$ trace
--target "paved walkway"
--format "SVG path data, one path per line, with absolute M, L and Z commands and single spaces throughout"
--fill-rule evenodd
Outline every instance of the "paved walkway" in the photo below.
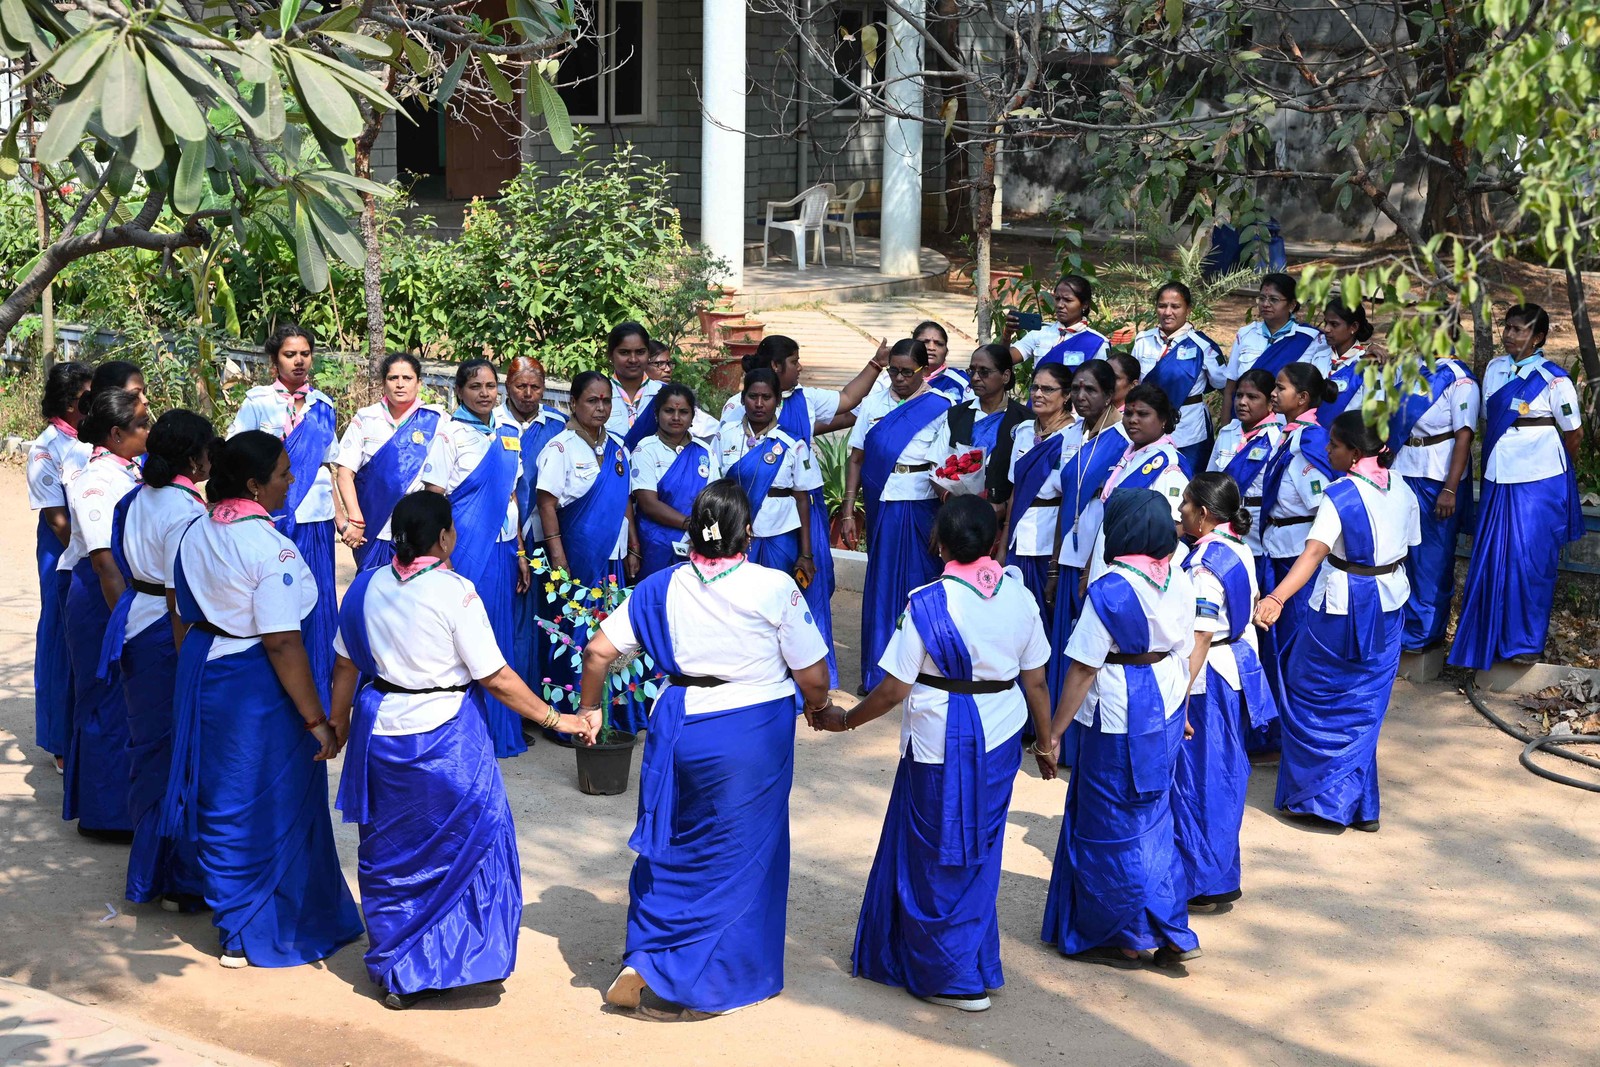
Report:
M 266 1067 L 262 1061 L 161 1030 L 96 1007 L 88 1006 L 0 978 L 0 1067 L 178 1067 L 224 1064 L 234 1067 Z
M 802 347 L 803 379 L 807 384 L 840 386 L 850 379 L 874 352 L 880 339 L 896 340 L 908 336 L 918 321 L 937 320 L 950 334 L 952 357 L 957 366 L 965 366 L 967 356 L 977 343 L 976 305 L 972 295 L 931 290 L 866 302 L 835 302 L 756 312 L 753 316 L 766 324 L 766 335 L 782 334 L 794 338 Z

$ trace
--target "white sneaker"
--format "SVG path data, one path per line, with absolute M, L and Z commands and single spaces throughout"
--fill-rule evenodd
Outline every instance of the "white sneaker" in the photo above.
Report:
M 224 951 L 219 960 L 223 967 L 229 969 L 242 969 L 249 967 L 249 962 L 246 956 L 241 952 L 234 954 L 228 951 Z
M 966 1012 L 980 1012 L 988 1010 L 991 1006 L 990 997 L 986 994 L 969 996 L 930 996 L 922 998 L 928 1003 L 952 1008 Z
M 605 993 L 605 1000 L 610 1005 L 623 1008 L 635 1009 L 639 1007 L 641 994 L 646 985 L 645 981 L 640 973 L 630 966 L 624 966 Z

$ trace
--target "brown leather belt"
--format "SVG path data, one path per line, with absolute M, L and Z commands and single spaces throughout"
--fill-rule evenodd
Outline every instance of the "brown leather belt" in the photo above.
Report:
M 144 581 L 137 579 L 132 579 L 129 585 L 137 592 L 161 598 L 166 596 L 166 588 L 163 584 Z
M 1152 665 L 1161 661 L 1169 654 L 1165 652 L 1147 652 L 1138 654 L 1126 653 L 1113 653 L 1106 656 L 1106 664 L 1133 665 Z
M 1401 564 L 1398 560 L 1390 564 L 1379 566 L 1372 566 L 1356 563 L 1330 554 L 1327 558 L 1328 562 L 1335 568 L 1350 574 L 1361 576 L 1380 576 L 1392 573 L 1400 568 Z
M 1551 427 L 1557 427 L 1558 425 L 1554 417 L 1547 416 L 1545 417 L 1525 417 L 1516 419 L 1512 424 L 1512 428 Z
M 1015 685 L 1015 681 L 983 680 L 962 680 L 924 673 L 919 673 L 917 679 L 918 684 L 950 693 L 973 695 L 999 693 L 1008 691 Z
M 1421 437 L 1414 437 L 1406 440 L 1406 447 L 1427 447 L 1448 441 L 1453 440 L 1455 436 L 1454 432 L 1445 432 Z
M 386 679 L 379 677 L 373 680 L 373 687 L 384 694 L 396 693 L 420 695 L 425 694 L 456 692 L 464 692 L 469 688 L 467 684 L 421 688 L 410 688 L 401 686 Z
M 1061 497 L 1056 498 L 1042 499 L 1037 498 L 1029 505 L 1029 509 L 1038 508 L 1057 507 L 1061 502 Z
M 1205 399 L 1204 395 L 1195 395 L 1184 400 L 1181 406 L 1185 407 L 1204 403 Z

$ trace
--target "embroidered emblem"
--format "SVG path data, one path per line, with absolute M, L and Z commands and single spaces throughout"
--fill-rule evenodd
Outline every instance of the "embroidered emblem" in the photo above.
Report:
M 1571 417 L 1572 413 L 1572 408 L 1570 404 L 1565 403 L 1561 406 L 1563 415 Z
M 421 430 L 413 430 L 411 437 L 412 443 L 421 444 L 425 442 L 425 436 Z
M 791 594 L 791 606 L 798 606 L 802 598 L 802 594 L 798 590 Z
M 464 598 L 462 602 L 463 607 L 468 607 L 473 601 L 478 599 L 477 593 L 475 592 L 469 592 Z
M 1258 445 L 1249 451 L 1248 458 L 1252 460 L 1259 460 L 1265 458 L 1266 454 L 1266 449 L 1264 445 Z
M 552 445 L 558 453 L 564 453 L 565 450 L 563 445 L 558 441 L 553 441 Z
M 296 558 L 296 553 L 290 549 L 285 549 L 280 551 L 278 559 L 280 563 L 289 561 Z
M 92 497 L 105 495 L 104 494 L 103 490 L 96 488 L 89 488 L 83 492 L 83 498 L 86 500 Z
M 34 454 L 32 460 L 36 462 L 43 461 L 48 461 L 52 458 L 49 452 L 42 451 Z
M 703 458 L 698 465 L 698 475 L 702 478 L 707 478 L 709 475 L 709 461 Z
M 1311 482 L 1311 489 L 1313 494 L 1318 494 L 1322 492 L 1322 483 L 1318 480 L 1313 479 Z
M 101 512 L 98 510 L 94 510 L 90 512 L 89 517 L 91 521 L 98 521 L 101 517 Z

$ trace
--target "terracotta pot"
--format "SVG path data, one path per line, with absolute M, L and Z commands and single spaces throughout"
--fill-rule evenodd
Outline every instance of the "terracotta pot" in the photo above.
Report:
M 844 543 L 840 532 L 843 515 L 842 507 L 834 509 L 830 517 L 830 529 L 829 534 L 831 547 L 840 549 L 855 550 L 860 550 L 864 547 L 866 514 L 864 508 L 858 505 L 856 510 L 857 522 L 857 533 L 861 543 L 854 549 L 849 549 Z
M 760 343 L 764 333 L 764 323 L 756 320 L 743 320 L 741 321 L 726 321 L 719 324 L 720 338 L 724 343 Z
M 713 308 L 704 310 L 698 312 L 701 334 L 705 339 L 714 343 L 720 340 L 719 329 L 722 323 L 743 320 L 744 312 L 728 308 Z
M 1131 344 L 1136 336 L 1136 330 L 1134 326 L 1130 325 L 1126 325 L 1113 332 L 1108 339 L 1111 344 L 1118 345 Z
M 997 298 L 1001 285 L 1007 281 L 1018 281 L 1022 276 L 1020 272 L 1011 271 L 991 270 L 990 277 L 988 299 L 992 300 Z
M 712 385 L 719 390 L 736 391 L 742 386 L 744 372 L 740 358 L 736 356 L 717 355 L 709 358 L 711 368 L 709 378 Z

